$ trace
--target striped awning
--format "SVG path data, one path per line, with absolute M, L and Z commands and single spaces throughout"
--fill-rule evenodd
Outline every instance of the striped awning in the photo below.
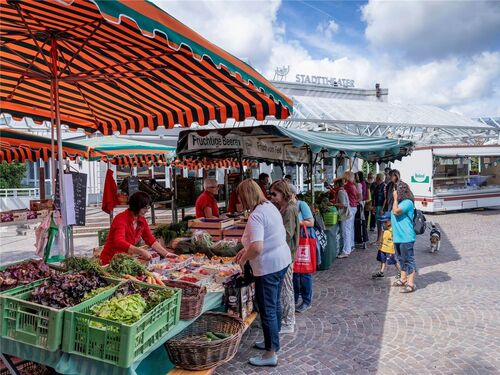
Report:
M 171 166 L 184 169 L 188 169 L 192 170 L 205 168 L 203 169 L 228 168 L 239 168 L 240 164 L 238 159 L 234 158 L 220 159 L 202 159 L 184 158 L 180 158 L 182 159 L 177 159 L 171 163 Z M 242 163 L 244 167 L 253 168 L 257 168 L 259 164 L 255 161 L 243 159 Z
M 129 130 L 139 132 L 146 128 L 153 130 L 160 126 L 171 127 L 177 124 L 187 127 L 194 123 L 203 125 L 214 119 L 223 124 L 229 117 L 240 121 L 252 117 L 262 121 L 268 115 L 284 120 L 292 112 L 292 101 L 280 92 L 261 75 L 248 65 L 208 41 L 171 16 L 147 1 L 89 0 L 0 0 L 1 11 L 0 110 L 16 118 L 29 117 L 37 121 L 50 121 L 53 116 L 51 83 L 58 79 L 61 123 L 72 129 L 80 128 L 89 133 L 99 131 L 106 135 L 118 132 L 125 134 Z
M 0 162 L 6 161 L 10 163 L 17 161 L 21 162 L 30 161 L 34 162 L 39 160 L 48 161 L 52 156 L 52 147 L 50 138 L 43 137 L 32 134 L 5 128 L 0 128 Z M 79 157 L 88 158 L 88 149 L 86 146 L 75 144 L 71 142 L 63 141 L 63 158 L 73 160 Z M 55 147 L 56 152 L 57 154 L 57 147 Z
M 89 139 L 63 141 L 63 158 L 73 160 L 82 158 L 93 161 L 101 161 L 122 166 L 142 166 L 165 165 L 167 161 L 165 155 L 174 151 L 174 147 L 152 143 L 136 141 L 115 137 L 100 137 Z M 50 138 L 6 128 L 0 128 L 0 162 L 5 161 L 9 163 L 16 161 L 23 162 L 28 161 L 35 162 L 39 160 L 48 161 L 52 156 L 52 147 Z M 55 155 L 57 158 L 57 147 L 55 147 Z

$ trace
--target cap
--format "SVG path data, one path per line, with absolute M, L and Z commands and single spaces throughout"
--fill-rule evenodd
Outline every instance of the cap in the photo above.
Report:
M 391 213 L 390 211 L 386 211 L 383 215 L 377 218 L 377 221 L 381 222 L 385 222 L 386 221 L 391 220 Z

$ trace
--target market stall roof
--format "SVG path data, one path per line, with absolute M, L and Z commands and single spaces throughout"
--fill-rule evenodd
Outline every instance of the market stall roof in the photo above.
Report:
M 500 145 L 481 145 L 477 146 L 467 145 L 448 145 L 442 146 L 420 147 L 419 146 L 418 150 L 430 149 L 435 156 L 448 157 L 460 157 L 483 156 L 500 156 Z
M 90 155 L 89 160 L 103 160 L 126 156 L 134 158 L 135 157 L 140 158 L 146 156 L 158 156 L 175 151 L 175 147 L 171 146 L 139 141 L 120 137 L 110 136 L 104 137 L 97 137 L 85 139 L 74 140 L 73 142 L 88 148 Z
M 106 135 L 118 132 L 125 134 L 129 130 L 139 132 L 144 128 L 155 129 L 160 126 L 171 127 L 177 124 L 189 127 L 193 122 L 203 125 L 214 119 L 223 123 L 231 117 L 239 121 L 249 118 L 263 119 L 270 115 L 280 119 L 287 118 L 292 111 L 292 101 L 250 66 L 210 42 L 153 4 L 147 1 L 105 0 L 38 1 L 26 0 L 0 0 L 2 16 L 0 23 L 2 40 L 0 102 L 0 110 L 17 118 L 29 117 L 37 121 L 50 121 L 55 117 L 71 129 L 82 129 L 88 133 L 99 131 Z
M 0 161 L 6 161 L 10 163 L 13 161 L 20 161 L 20 162 L 41 160 L 46 161 L 52 157 L 52 146 L 50 138 L 35 135 L 30 133 L 22 132 L 6 128 L 0 128 Z M 64 158 L 74 159 L 78 156 L 88 158 L 88 147 L 68 141 L 62 141 Z
M 175 147 L 131 140 L 118 137 L 97 137 L 89 139 L 73 139 L 69 141 L 63 141 L 63 157 L 74 160 L 78 157 L 90 160 L 108 161 L 113 164 L 130 166 L 160 164 L 166 163 L 165 153 L 173 154 Z M 50 138 L 6 128 L 0 128 L 0 161 L 4 160 L 8 162 L 17 161 L 23 162 L 28 161 L 49 160 L 52 156 L 52 147 Z M 54 152 L 57 156 L 57 147 Z
M 242 157 L 248 159 L 292 163 L 308 163 L 308 149 L 314 153 L 326 152 L 332 157 L 342 154 L 349 157 L 358 157 L 368 161 L 386 161 L 399 160 L 404 156 L 410 154 L 413 148 L 413 142 L 404 140 L 361 136 L 357 136 L 325 132 L 306 131 L 269 125 L 265 126 L 214 129 L 185 130 L 180 133 L 177 149 L 177 157 L 208 158 Z

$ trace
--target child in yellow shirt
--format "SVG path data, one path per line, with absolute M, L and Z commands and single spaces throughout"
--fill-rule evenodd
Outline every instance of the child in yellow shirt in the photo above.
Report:
M 380 262 L 380 270 L 372 275 L 372 278 L 380 278 L 384 277 L 384 273 L 386 265 L 395 265 L 398 271 L 396 278 L 399 279 L 401 269 L 398 261 L 395 255 L 395 251 L 393 242 L 391 222 L 390 215 L 385 215 L 377 219 L 384 223 L 384 231 L 381 239 L 380 246 L 376 259 Z

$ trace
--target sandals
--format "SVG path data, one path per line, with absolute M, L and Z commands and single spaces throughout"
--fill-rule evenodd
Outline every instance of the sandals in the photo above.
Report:
M 409 285 L 405 285 L 405 287 L 399 291 L 401 292 L 399 293 L 411 293 L 415 291 L 416 290 L 416 286 L 415 285 L 413 286 Z
M 400 279 L 396 280 L 392 285 L 394 287 L 403 287 L 407 286 L 407 282 L 406 281 L 404 282 Z

